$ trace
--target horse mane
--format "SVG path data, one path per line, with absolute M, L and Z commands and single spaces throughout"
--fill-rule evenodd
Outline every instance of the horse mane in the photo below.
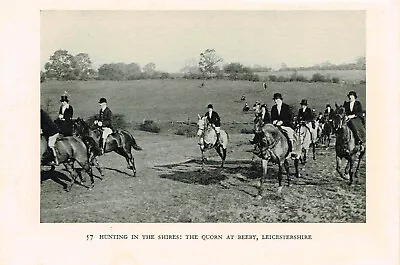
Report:
M 77 123 L 82 127 L 83 127 L 82 134 L 85 135 L 89 135 L 89 133 L 91 129 L 90 127 L 82 118 L 78 117 L 76 120 Z
M 265 124 L 262 128 L 263 133 L 266 138 L 268 147 L 269 147 L 281 139 L 281 135 L 279 133 L 279 129 L 277 128 L 273 125 L 268 123 L 269 124 Z

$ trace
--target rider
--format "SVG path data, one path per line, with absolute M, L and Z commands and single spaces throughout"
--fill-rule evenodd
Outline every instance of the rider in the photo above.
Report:
M 52 120 L 46 112 L 41 109 L 40 108 L 41 122 L 41 134 L 47 138 L 48 138 L 48 148 L 49 146 L 52 151 L 54 156 L 54 161 L 52 161 L 53 164 L 58 165 L 59 163 L 57 155 L 55 148 L 55 143 L 59 135 L 59 130 L 57 126 Z
M 304 122 L 307 128 L 308 127 L 311 131 L 311 128 L 312 126 L 312 129 L 315 129 L 314 116 L 312 111 L 308 106 L 307 107 L 308 103 L 306 99 L 302 99 L 301 104 L 300 102 L 301 107 L 298 112 L 298 114 L 297 119 L 298 123 Z M 310 124 L 311 126 L 310 128 Z
M 271 122 L 271 118 L 267 108 L 267 106 L 266 104 L 262 104 L 260 108 L 260 109 L 259 113 L 256 113 L 256 118 L 254 122 L 256 123 L 259 116 L 261 118 L 262 122 L 261 127 L 265 124 L 269 123 Z M 254 144 L 261 141 L 260 136 L 259 134 L 255 134 L 252 140 L 249 141 L 251 142 L 249 143 Z
M 108 135 L 112 134 L 112 114 L 111 110 L 107 107 L 107 102 L 106 98 L 100 98 L 99 102 L 100 108 L 98 119 L 94 121 L 95 124 L 102 128 L 102 135 L 100 145 L 102 149 L 102 153 L 104 154 L 105 150 L 106 140 L 108 136 Z
M 220 122 L 220 118 L 217 112 L 213 110 L 213 106 L 212 104 L 208 104 L 207 108 L 208 110 L 205 114 L 204 116 L 206 116 L 209 123 L 212 124 L 215 130 L 217 137 L 217 139 L 215 145 L 221 144 L 220 143 L 220 128 L 221 124 Z
M 330 104 L 327 104 L 326 107 L 325 112 L 324 110 L 325 120 L 328 121 L 332 122 L 334 118 L 335 115 L 334 112 L 331 107 Z
M 290 127 L 291 125 L 292 116 L 291 114 L 289 105 L 283 103 L 283 99 L 281 94 L 279 93 L 274 93 L 273 98 L 274 102 L 275 100 L 275 105 L 272 106 L 271 111 L 271 116 L 272 124 L 273 124 L 280 127 L 287 135 L 291 143 L 292 153 L 293 155 L 294 143 L 294 130 Z
M 60 100 L 61 104 L 59 111 L 59 115 L 58 118 L 57 123 L 60 129 L 61 134 L 65 136 L 72 136 L 72 126 L 73 108 L 69 103 L 68 97 L 66 95 L 62 95 Z
M 360 101 L 356 100 L 357 99 L 357 95 L 355 91 L 350 91 L 347 96 L 349 99 L 349 101 L 345 101 L 343 107 L 344 105 L 346 115 L 349 120 L 347 124 L 348 124 L 348 126 L 352 131 L 355 137 L 357 145 L 361 145 L 363 149 L 366 139 L 366 134 L 365 130 L 362 105 L 361 105 Z

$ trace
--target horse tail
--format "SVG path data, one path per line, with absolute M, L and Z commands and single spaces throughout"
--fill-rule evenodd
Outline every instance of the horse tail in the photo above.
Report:
M 132 148 L 138 151 L 144 150 L 143 149 L 143 148 L 139 146 L 136 142 L 135 138 L 133 136 L 129 131 L 124 130 L 122 131 L 126 133 L 130 136 L 131 140 L 131 144 Z

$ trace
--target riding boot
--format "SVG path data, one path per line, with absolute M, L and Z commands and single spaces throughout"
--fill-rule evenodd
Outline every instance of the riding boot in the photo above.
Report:
M 290 155 L 292 156 L 296 156 L 295 147 L 295 141 L 292 139 L 290 139 L 291 148 Z
M 106 143 L 104 140 L 103 145 L 101 150 L 103 155 L 105 152 Z
M 216 145 L 222 144 L 220 142 L 220 133 L 216 133 L 217 137 L 216 141 Z

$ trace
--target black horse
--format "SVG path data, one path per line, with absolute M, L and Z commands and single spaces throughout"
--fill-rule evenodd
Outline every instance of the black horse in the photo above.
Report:
M 142 150 L 141 146 L 138 146 L 135 139 L 132 134 L 125 130 L 117 130 L 108 136 L 107 136 L 104 153 L 113 152 L 113 151 L 122 156 L 126 159 L 128 166 L 127 168 L 133 170 L 133 175 L 136 176 L 136 169 L 133 156 L 131 152 L 132 148 L 136 150 Z M 101 155 L 99 144 L 102 135 L 102 131 L 100 127 L 96 127 L 92 129 L 84 120 L 78 117 L 73 123 L 73 134 L 77 136 L 81 137 L 87 146 L 89 153 L 89 160 L 91 164 L 94 164 L 99 171 L 102 176 L 103 176 L 102 170 L 98 163 L 96 158 Z

